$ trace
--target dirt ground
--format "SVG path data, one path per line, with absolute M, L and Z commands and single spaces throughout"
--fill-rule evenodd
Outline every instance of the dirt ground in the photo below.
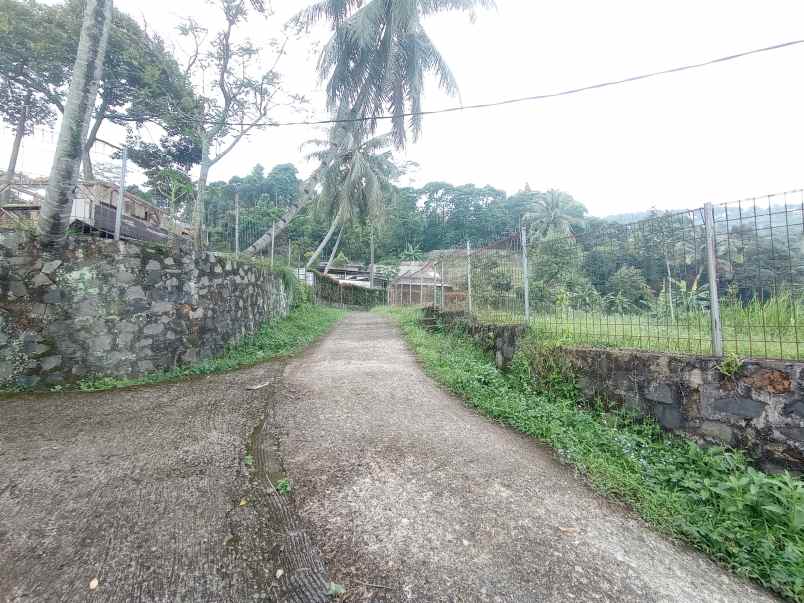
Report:
M 250 393 L 245 386 L 273 381 L 285 365 L 276 362 L 243 371 L 181 383 L 98 394 L 73 394 L 0 400 L 0 601 L 242 601 L 263 600 L 324 601 L 327 582 L 323 564 L 292 511 L 264 478 L 282 470 L 274 457 L 276 446 L 270 431 L 272 386 Z
M 296 487 L 295 500 L 306 525 L 322 551 L 332 579 L 346 587 L 349 600 L 429 601 L 520 601 L 747 602 L 776 600 L 755 586 L 741 580 L 694 551 L 659 536 L 628 511 L 592 492 L 568 467 L 557 462 L 553 453 L 527 438 L 477 415 L 426 377 L 390 320 L 369 313 L 349 314 L 322 343 L 288 365 L 277 393 L 277 420 L 285 466 Z

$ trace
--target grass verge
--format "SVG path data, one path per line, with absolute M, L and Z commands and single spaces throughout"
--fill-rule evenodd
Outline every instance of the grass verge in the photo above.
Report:
M 163 383 L 190 377 L 224 372 L 246 367 L 275 358 L 290 356 L 303 349 L 328 331 L 346 313 L 342 310 L 323 306 L 304 304 L 293 309 L 286 318 L 265 323 L 256 334 L 245 338 L 236 344 L 231 346 L 220 356 L 168 371 L 150 373 L 134 379 L 107 377 L 85 379 L 74 385 L 55 389 L 59 391 L 73 389 L 89 392 L 103 391 L 134 386 Z
M 669 317 L 658 318 L 643 314 L 619 314 L 567 309 L 551 313 L 534 312 L 531 316 L 530 327 L 538 331 L 543 339 L 559 344 L 611 348 L 635 349 L 701 355 L 711 355 L 711 336 L 708 313 L 701 311 L 681 314 L 672 322 Z M 804 345 L 799 334 L 804 332 L 804 325 L 797 325 L 796 307 L 790 306 L 789 315 L 783 320 L 770 304 L 753 303 L 747 309 L 727 304 L 721 306 L 724 350 L 742 357 L 799 360 L 804 359 Z M 510 324 L 523 324 L 524 314 L 476 308 L 475 313 L 479 321 L 487 323 Z
M 382 309 L 398 320 L 406 338 L 421 360 L 427 373 L 449 390 L 467 400 L 468 404 L 490 417 L 551 445 L 562 459 L 574 465 L 600 492 L 626 502 L 653 527 L 686 541 L 732 569 L 736 574 L 753 579 L 793 601 L 804 603 L 804 483 L 788 474 L 769 476 L 752 468 L 740 452 L 716 447 L 705 449 L 685 438 L 665 433 L 656 423 L 622 411 L 608 409 L 604 403 L 582 404 L 577 387 L 554 353 L 539 349 L 532 343 L 523 345 L 509 373 L 502 374 L 474 342 L 455 334 L 425 331 L 419 324 L 416 310 Z M 530 374 L 534 361 L 540 365 L 538 386 Z

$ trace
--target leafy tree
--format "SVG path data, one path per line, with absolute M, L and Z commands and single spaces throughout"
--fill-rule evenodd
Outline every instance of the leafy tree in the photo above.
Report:
M 190 120 L 193 124 L 193 138 L 199 141 L 201 150 L 200 173 L 197 186 L 196 205 L 193 217 L 197 245 L 204 246 L 203 226 L 208 179 L 211 169 L 228 154 L 254 129 L 267 123 L 269 113 L 277 101 L 276 96 L 280 89 L 280 82 L 276 67 L 285 49 L 272 42 L 277 52 L 272 66 L 266 70 L 263 52 L 248 41 L 237 39 L 238 30 L 249 18 L 249 7 L 244 0 L 215 0 L 223 18 L 222 28 L 207 42 L 207 31 L 190 17 L 178 32 L 191 41 L 192 49 L 184 72 L 201 88 Z
M 104 122 L 108 120 L 119 125 L 156 123 L 170 132 L 176 128 L 177 117 L 187 115 L 193 108 L 192 90 L 182 72 L 161 39 L 149 33 L 128 15 L 114 9 L 102 76 L 82 159 L 85 178 L 92 179 L 94 175 L 89 153 Z M 64 101 L 75 60 L 86 0 L 68 0 L 62 4 L 50 6 L 31 1 L 0 0 L 0 14 L 8 14 L 8 19 L 0 22 L 0 88 L 4 81 L 13 83 L 21 99 L 30 95 L 35 114 L 46 111 L 64 113 Z
M 632 307 L 636 307 L 638 303 L 648 298 L 649 294 L 649 290 L 644 275 L 638 268 L 631 266 L 623 266 L 611 277 L 609 285 L 612 294 L 619 298 L 624 298 L 630 303 Z
M 346 267 L 350 262 L 349 258 L 341 252 L 337 256 L 332 263 L 333 267 L 341 268 Z
M 83 162 L 84 179 L 94 180 L 94 172 L 89 153 L 96 141 L 101 127 L 106 121 L 123 126 L 132 124 L 141 125 L 150 122 L 161 126 L 171 133 L 176 130 L 178 117 L 192 114 L 194 103 L 193 91 L 177 62 L 160 38 L 150 33 L 129 16 L 118 10 L 114 10 L 103 77 L 99 87 L 99 94 L 94 113 L 94 119 L 86 140 Z M 60 16 L 67 31 L 76 31 L 83 12 L 84 0 L 68 0 L 64 5 Z
M 0 0 L 0 81 L 4 86 L 10 83 L 31 94 L 40 102 L 46 103 L 64 113 L 64 101 L 75 60 L 80 32 L 80 20 L 77 29 L 66 29 L 61 14 L 62 6 L 49 6 L 30 1 L 16 0 Z
M 61 90 L 65 86 L 68 71 L 61 56 L 53 51 L 54 41 L 62 38 L 57 28 L 52 23 L 53 8 L 15 0 L 0 0 L 0 118 L 15 130 L 6 177 L 8 183 L 13 182 L 18 157 L 23 138 L 31 133 L 36 126 L 51 125 L 56 118 L 52 99 L 56 90 Z M 42 44 L 44 39 L 50 40 L 50 44 Z M 76 59 L 73 52 L 70 61 Z M 63 107 L 59 93 L 59 105 Z M 2 199 L 8 198 L 5 192 Z
M 270 229 L 272 222 L 277 219 L 287 205 L 294 202 L 299 189 L 298 170 L 291 164 L 276 165 L 270 172 L 266 173 L 265 168 L 258 163 L 246 177 L 234 176 L 227 182 L 213 182 L 208 185 L 205 207 L 205 222 L 211 242 L 218 238 L 216 243 L 219 247 L 223 244 L 227 250 L 234 251 L 232 233 L 235 226 L 235 196 L 239 196 L 240 218 L 240 241 L 242 250 L 253 244 L 258 234 Z
M 63 244 L 69 224 L 69 219 L 78 178 L 78 171 L 83 153 L 83 146 L 89 126 L 89 115 L 97 93 L 98 84 L 103 72 L 104 61 L 112 18 L 112 0 L 88 0 L 71 84 L 44 202 L 42 206 L 38 225 L 41 243 L 45 246 L 54 246 Z
M 24 136 L 31 134 L 36 126 L 43 125 L 52 125 L 55 116 L 49 105 L 41 95 L 37 95 L 31 89 L 25 90 L 14 82 L 8 81 L 3 82 L 0 75 L 0 118 L 13 127 L 15 133 L 5 180 L 9 186 L 14 180 L 19 153 Z M 0 197 L 0 202 L 8 199 L 10 191 L 6 189 Z
M 424 248 L 428 250 L 463 246 L 467 240 L 482 241 L 500 237 L 504 232 L 512 230 L 513 220 L 507 215 L 504 203 L 506 196 L 504 192 L 489 186 L 481 188 L 471 185 L 454 186 L 443 182 L 425 184 L 421 191 L 425 220 L 423 236 Z

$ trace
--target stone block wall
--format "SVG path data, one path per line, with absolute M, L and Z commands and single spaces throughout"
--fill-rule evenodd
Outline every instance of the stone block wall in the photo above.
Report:
M 495 325 L 482 323 L 468 318 L 463 311 L 442 311 L 436 307 L 425 307 L 423 320 L 426 326 L 433 327 L 437 322 L 454 330 L 459 330 L 475 340 L 477 344 L 493 355 L 498 369 L 504 369 L 509 366 L 517 349 L 517 343 L 526 330 L 523 326 L 515 325 Z
M 784 361 L 748 360 L 732 375 L 723 374 L 716 359 L 699 357 L 623 350 L 568 348 L 560 351 L 578 377 L 579 385 L 587 398 L 602 397 L 654 417 L 665 429 L 684 432 L 700 440 L 722 443 L 745 450 L 768 470 L 787 468 L 799 472 L 804 471 L 804 364 Z
M 788 469 L 804 473 L 804 363 L 763 360 L 745 360 L 734 374 L 723 374 L 718 359 L 632 350 L 563 348 L 555 352 L 563 357 L 576 376 L 584 397 L 590 400 L 601 398 L 655 418 L 665 429 L 684 433 L 701 442 L 721 443 L 744 450 L 766 470 Z M 437 322 L 468 334 L 495 355 L 498 367 L 506 366 L 510 361 L 524 332 L 523 328 L 480 324 L 470 320 L 461 312 L 443 312 L 430 308 L 425 314 L 425 320 L 431 324 Z
M 73 382 L 89 376 L 133 377 L 157 370 L 164 370 L 221 354 L 227 345 L 257 330 L 266 320 L 287 315 L 291 301 L 280 276 L 259 267 L 204 253 L 101 239 L 71 238 L 66 249 L 55 254 L 42 249 L 29 235 L 17 232 L 0 232 L 0 387 L 16 386 L 33 387 Z

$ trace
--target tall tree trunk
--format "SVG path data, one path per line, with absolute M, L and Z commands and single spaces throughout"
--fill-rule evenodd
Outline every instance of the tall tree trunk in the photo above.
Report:
M 205 195 L 209 173 L 212 166 L 209 153 L 209 142 L 206 136 L 202 135 L 201 139 L 202 147 L 202 155 L 195 207 L 193 215 L 193 224 L 196 246 L 199 250 L 206 248 L 206 242 L 204 229 L 205 215 Z
M 43 245 L 52 247 L 64 245 L 79 174 L 79 170 L 91 115 L 98 89 L 98 84 L 103 74 L 103 68 L 112 17 L 112 0 L 87 0 L 77 55 L 61 128 L 38 226 L 41 241 Z
M 83 177 L 85 181 L 94 181 L 94 172 L 90 155 L 88 150 L 85 146 L 82 156 L 82 165 Z
M 16 127 L 15 136 L 9 161 L 6 177 L 6 184 L 8 188 L 13 182 L 16 171 L 16 166 L 22 141 L 24 137 L 27 118 L 27 108 L 31 98 L 30 91 L 26 96 L 19 120 Z M 9 201 L 11 192 L 9 188 L 5 189 L 0 197 L 0 203 L 6 203 Z
M 271 245 L 272 239 L 276 234 L 281 234 L 288 226 L 291 221 L 306 207 L 312 203 L 315 198 L 315 186 L 317 182 L 316 178 L 311 178 L 300 186 L 299 194 L 297 199 L 292 205 L 288 207 L 284 215 L 275 224 L 274 234 L 270 229 L 243 252 L 247 255 L 256 255 Z
M 95 180 L 94 173 L 90 152 L 96 141 L 99 130 L 109 106 L 108 100 L 104 98 L 96 113 L 95 120 L 91 127 L 84 147 L 83 163 L 83 176 L 85 180 L 90 181 Z
M 344 225 L 341 225 L 334 247 L 331 253 L 325 269 L 324 274 L 328 274 L 332 266 L 337 254 L 341 240 L 342 235 L 344 230 Z
M 305 266 L 305 270 L 309 271 L 310 267 L 318 258 L 323 250 L 330 240 L 340 220 L 340 214 L 339 212 L 333 220 L 331 227 L 311 258 L 310 258 Z

